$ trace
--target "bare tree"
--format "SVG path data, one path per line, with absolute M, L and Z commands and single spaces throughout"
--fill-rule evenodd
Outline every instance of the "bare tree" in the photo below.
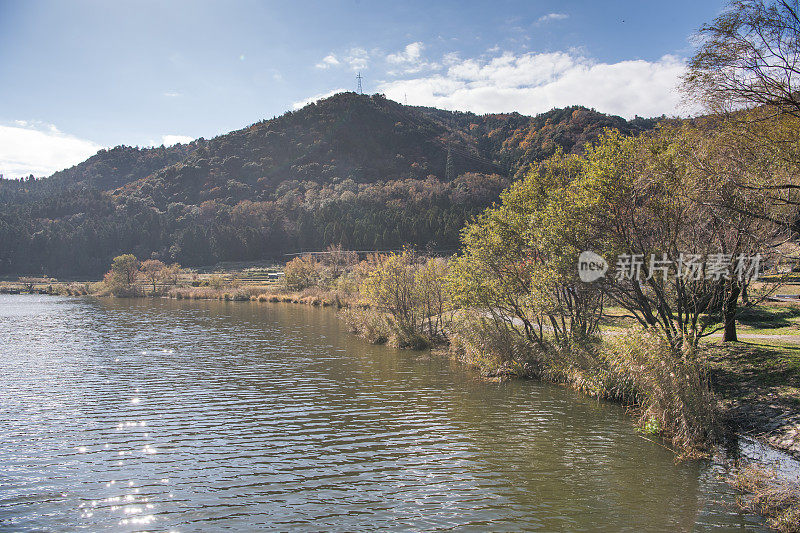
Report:
M 149 259 L 141 263 L 140 269 L 145 278 L 152 284 L 152 289 L 154 295 L 157 289 L 157 282 L 163 279 L 166 266 L 162 261 L 155 259 Z

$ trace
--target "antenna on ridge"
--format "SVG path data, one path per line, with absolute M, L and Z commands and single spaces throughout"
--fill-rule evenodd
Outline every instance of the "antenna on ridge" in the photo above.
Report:
M 454 172 L 453 164 L 453 160 L 451 150 L 451 144 L 448 140 L 447 149 L 446 162 L 445 177 L 446 181 L 453 181 L 453 170 Z
M 363 77 L 361 75 L 359 70 L 357 77 L 356 75 L 357 83 L 357 93 L 359 94 L 363 94 L 362 85 L 362 81 Z

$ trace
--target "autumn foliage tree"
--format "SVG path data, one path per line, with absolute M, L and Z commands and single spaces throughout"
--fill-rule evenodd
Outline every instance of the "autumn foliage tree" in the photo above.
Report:
M 132 254 L 124 254 L 114 258 L 110 270 L 105 274 L 103 282 L 107 290 L 116 296 L 135 294 L 135 286 L 139 273 L 140 261 Z
M 140 266 L 140 271 L 145 278 L 152 286 L 152 293 L 155 294 L 157 289 L 157 283 L 165 278 L 166 265 L 162 261 L 155 259 L 149 259 L 142 262 Z

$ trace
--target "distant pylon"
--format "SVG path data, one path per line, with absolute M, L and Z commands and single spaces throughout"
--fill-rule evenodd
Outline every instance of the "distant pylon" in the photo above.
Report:
M 446 164 L 445 175 L 445 181 L 453 181 L 453 162 L 450 143 L 448 143 L 447 148 Z
M 356 75 L 357 83 L 357 93 L 359 94 L 363 94 L 362 85 L 362 81 L 363 77 L 361 75 L 359 71 L 357 77 Z

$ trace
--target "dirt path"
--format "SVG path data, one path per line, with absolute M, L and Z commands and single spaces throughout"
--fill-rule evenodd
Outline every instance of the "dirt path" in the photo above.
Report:
M 737 335 L 739 341 L 753 340 L 772 341 L 777 341 L 794 344 L 800 344 L 800 335 L 765 334 L 761 334 L 741 333 L 740 331 Z M 716 333 L 708 336 L 708 338 L 721 339 L 724 335 L 721 333 Z

